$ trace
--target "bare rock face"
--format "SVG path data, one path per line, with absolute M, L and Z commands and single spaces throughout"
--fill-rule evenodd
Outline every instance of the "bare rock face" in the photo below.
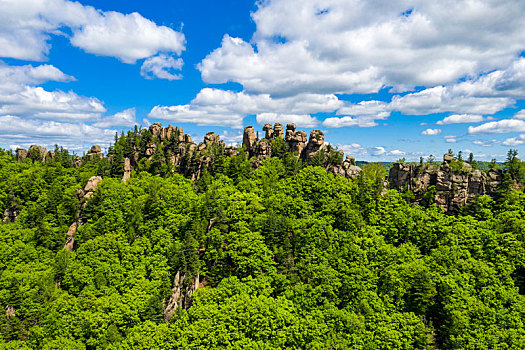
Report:
M 10 305 L 7 305 L 5 308 L 5 316 L 8 320 L 9 319 L 13 317 L 16 317 L 16 312 L 14 307 Z
M 88 181 L 84 189 L 84 192 L 93 192 L 97 187 L 99 182 L 103 180 L 102 179 L 100 176 L 92 176 Z
M 449 163 L 453 161 L 454 159 L 453 155 L 448 153 L 446 153 L 445 155 L 444 153 L 443 160 L 445 163 Z
M 148 157 L 150 157 L 155 153 L 157 146 L 154 142 L 149 142 L 145 151 L 145 155 Z
M 464 162 L 459 172 L 452 171 L 451 164 L 454 160 L 452 155 L 445 153 L 443 163 L 438 167 L 426 164 L 414 165 L 409 165 L 402 163 L 395 163 L 391 169 L 389 175 L 389 186 L 402 192 L 412 191 L 414 195 L 414 203 L 419 204 L 431 186 L 435 188 L 434 198 L 435 203 L 446 211 L 455 211 L 467 204 L 478 195 L 492 194 L 499 186 L 503 180 L 503 172 L 500 170 L 492 169 L 485 173 L 479 170 L 473 170 L 470 164 Z
M 319 130 L 312 130 L 310 134 L 310 137 L 307 145 L 306 146 L 305 152 L 305 156 L 307 160 L 310 159 L 316 155 L 316 153 L 324 147 L 324 134 Z
M 155 123 L 151 125 L 150 124 L 149 130 L 152 134 L 153 137 L 160 138 L 162 130 L 162 127 L 160 123 Z
M 282 124 L 278 123 L 275 123 L 274 126 L 273 130 L 274 138 L 279 138 L 277 137 L 284 138 L 284 136 L 285 136 Z
M 274 133 L 272 125 L 268 123 L 266 123 L 263 128 L 263 131 L 265 131 L 265 138 L 269 140 L 273 138 Z
M 186 309 L 191 306 L 192 299 L 192 295 L 199 287 L 199 275 L 196 276 L 189 284 L 185 284 L 184 282 L 186 278 L 184 274 L 179 270 L 175 275 L 172 289 L 170 297 L 164 309 L 164 318 L 167 323 L 173 316 L 173 315 L 178 308 L 182 308 Z
M 11 205 L 4 211 L 3 216 L 2 222 L 5 223 L 10 223 L 15 222 L 19 214 L 19 209 L 17 205 Z
M 16 157 L 18 161 L 23 161 L 27 158 L 28 154 L 28 151 L 25 149 L 19 148 L 17 149 L 16 150 Z
M 210 132 L 206 134 L 204 138 L 204 144 L 207 146 L 213 143 L 219 143 L 220 141 L 220 136 L 214 133 L 214 132 Z
M 286 140 L 290 148 L 291 153 L 292 152 L 296 152 L 298 157 L 302 157 L 303 151 L 306 147 L 307 136 L 306 132 L 302 131 L 303 130 L 297 131 L 291 131 L 291 129 L 287 130 Z
M 252 126 L 248 126 L 244 128 L 243 139 L 243 146 L 246 147 L 246 150 L 251 153 L 255 143 L 256 137 L 254 129 Z
M 93 145 L 88 152 L 86 156 L 88 160 L 89 159 L 102 159 L 103 157 L 103 155 L 101 151 L 101 147 L 98 145 Z
M 243 146 L 246 146 L 247 149 L 251 149 L 255 143 L 256 139 L 255 131 L 253 127 L 252 126 L 249 126 L 245 127 L 243 135 Z
M 131 163 L 129 158 L 125 158 L 124 161 L 123 171 L 124 170 L 122 181 L 125 182 L 130 178 L 131 174 Z
M 74 248 L 75 236 L 79 226 L 79 224 L 76 220 L 73 224 L 71 224 L 66 235 L 66 241 L 64 247 L 64 249 L 66 249 L 72 252 Z
M 34 161 L 40 161 L 44 162 L 46 161 L 47 149 L 37 145 L 31 145 L 28 149 L 27 156 L 30 158 Z

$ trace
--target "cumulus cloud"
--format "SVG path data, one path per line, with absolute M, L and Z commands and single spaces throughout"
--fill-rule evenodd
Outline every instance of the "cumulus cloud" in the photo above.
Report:
M 484 147 L 491 147 L 495 144 L 500 143 L 498 142 L 500 141 L 492 139 L 494 140 L 476 140 L 472 141 L 473 144 Z
M 399 150 L 396 149 L 396 150 L 389 151 L 387 154 L 387 155 L 394 156 L 402 156 L 406 155 L 406 152 Z
M 225 35 L 221 46 L 208 55 L 198 66 L 204 81 L 210 83 L 239 82 L 249 92 L 291 95 L 302 92 L 329 93 L 374 93 L 385 86 L 393 86 L 395 91 L 410 91 L 416 86 L 433 86 L 457 82 L 459 78 L 476 76 L 481 73 L 506 67 L 523 48 L 525 20 L 521 15 L 525 10 L 525 2 L 470 1 L 466 0 L 438 2 L 428 0 L 415 2 L 398 1 L 374 2 L 362 0 L 350 1 L 336 1 L 306 0 L 301 2 L 276 0 L 261 2 L 257 11 L 252 14 L 257 29 L 250 43 Z M 508 90 L 511 86 L 501 86 Z
M 179 70 L 183 67 L 183 62 L 182 58 L 176 59 L 174 57 L 163 54 L 149 58 L 144 61 L 141 68 L 141 75 L 147 79 L 152 79 L 155 77 L 161 79 L 173 80 L 177 80 L 182 79 L 182 75 L 173 73 L 174 70 Z
M 48 91 L 37 85 L 50 81 L 67 82 L 75 79 L 65 74 L 55 67 L 50 65 L 43 65 L 35 67 L 30 65 L 18 66 L 9 66 L 2 62 L 0 66 L 0 78 L 3 82 L 0 86 L 0 115 L 17 115 L 43 119 L 66 120 L 93 120 L 99 118 L 106 110 L 101 102 L 97 98 L 80 96 L 71 91 L 65 92 L 59 90 L 53 91 Z
M 52 33 L 67 36 L 72 44 L 92 54 L 115 57 L 126 63 L 134 63 L 136 60 L 152 56 L 159 52 L 174 52 L 180 55 L 181 51 L 185 49 L 185 39 L 183 34 L 164 26 L 159 26 L 137 13 L 126 14 L 110 11 L 106 12 L 75 2 L 64 0 L 8 0 L 0 2 L 0 12 L 2 16 L 0 23 L 0 56 L 26 60 L 40 61 L 45 60 L 50 48 L 49 40 Z M 68 27 L 71 31 L 72 35 L 61 31 L 62 27 Z
M 311 128 L 316 126 L 320 123 L 316 118 L 309 115 L 284 114 L 272 113 L 262 113 L 256 115 L 257 124 L 262 125 L 266 123 L 271 123 L 271 124 L 283 122 L 284 121 L 288 123 L 294 123 L 300 127 Z
M 304 127 L 311 127 L 318 124 L 318 120 L 308 114 L 322 112 L 332 112 L 344 104 L 335 95 L 301 94 L 294 96 L 278 98 L 273 98 L 268 94 L 249 94 L 245 92 L 237 92 L 208 88 L 203 88 L 189 104 L 173 106 L 156 106 L 149 113 L 148 117 L 178 122 L 187 122 L 199 125 L 210 125 L 229 126 L 235 128 L 242 128 L 243 119 L 248 115 L 258 115 L 257 122 L 264 124 L 264 120 L 277 119 L 282 122 L 294 122 Z
M 103 145 L 108 145 L 112 140 L 115 134 L 116 130 L 99 128 L 94 126 L 83 123 L 65 123 L 53 121 L 46 121 L 34 119 L 23 118 L 16 116 L 0 116 L 0 144 L 15 144 L 26 148 L 32 144 L 38 144 L 49 148 L 57 144 L 65 147 L 73 151 L 81 151 L 95 143 Z
M 444 118 L 444 119 L 437 122 L 436 124 L 441 125 L 451 124 L 464 123 L 475 123 L 482 122 L 484 119 L 482 115 L 459 114 L 458 114 L 454 114 Z
M 504 141 L 503 140 L 503 145 L 510 146 L 516 146 L 520 145 L 525 144 L 525 134 L 522 134 L 517 137 L 511 138 L 509 138 Z
M 107 117 L 102 118 L 101 120 L 97 122 L 92 124 L 95 127 L 101 128 L 118 127 L 116 126 L 125 127 L 132 127 L 137 125 L 136 120 L 136 112 L 135 108 L 131 108 Z
M 445 141 L 445 142 L 450 143 L 456 143 L 457 141 L 457 139 L 455 135 L 446 135 L 445 137 L 444 135 Z
M 353 143 L 349 144 L 338 144 L 337 147 L 342 150 L 343 150 L 345 154 L 349 155 L 358 156 L 364 155 L 368 152 L 367 151 L 365 147 L 357 143 Z
M 441 134 L 442 130 L 440 129 L 433 129 L 429 128 L 421 132 L 422 135 L 425 135 L 432 136 Z
M 516 113 L 513 117 L 513 118 L 523 120 L 525 120 L 525 109 L 523 110 L 521 110 Z
M 504 119 L 502 120 L 489 122 L 475 127 L 473 126 L 469 126 L 468 131 L 469 134 L 493 134 L 500 133 L 521 132 L 525 132 L 525 121 L 517 119 Z
M 381 156 L 386 154 L 387 152 L 385 148 L 381 146 L 375 146 L 377 147 L 373 147 L 370 149 L 370 153 L 375 156 Z

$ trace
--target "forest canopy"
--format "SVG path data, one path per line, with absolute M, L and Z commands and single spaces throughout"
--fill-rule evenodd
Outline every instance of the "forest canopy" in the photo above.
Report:
M 0 349 L 306 349 L 522 349 L 525 344 L 525 195 L 519 186 L 505 186 L 493 196 L 481 195 L 457 213 L 446 213 L 430 200 L 421 205 L 410 205 L 406 194 L 383 188 L 384 169 L 370 163 L 356 179 L 335 176 L 322 167 L 298 163 L 285 152 L 267 159 L 255 169 L 245 153 L 226 158 L 218 156 L 213 168 L 194 182 L 154 159 L 140 163 L 127 181 L 122 181 L 121 163 L 93 158 L 74 167 L 74 157 L 58 147 L 53 160 L 45 162 L 30 157 L 18 162 L 11 152 L 0 151 L 0 211 L 16 212 L 16 220 L 5 219 L 0 226 L 0 302 L 6 313 L 0 319 Z M 111 152 L 119 162 L 126 156 L 128 138 L 118 138 Z M 82 221 L 75 234 L 73 249 L 64 248 L 68 231 L 81 211 Z M 520 178 L 524 163 L 514 153 L 507 163 L 515 178 Z M 103 177 L 89 197 L 78 197 L 92 176 Z M 180 304 L 170 305 L 178 291 Z

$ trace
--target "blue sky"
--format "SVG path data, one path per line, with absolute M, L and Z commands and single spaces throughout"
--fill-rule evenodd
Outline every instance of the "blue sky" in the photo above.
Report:
M 37 143 L 51 148 L 56 142 L 80 154 L 95 143 L 108 148 L 116 131 L 157 122 L 180 126 L 198 142 L 208 130 L 218 133 L 229 143 L 241 142 L 243 126 L 252 125 L 259 131 L 266 122 L 296 123 L 303 130 L 319 129 L 325 131 L 327 141 L 359 159 L 371 161 L 405 159 L 414 160 L 433 154 L 439 156 L 450 148 L 465 153 L 473 152 L 478 160 L 503 159 L 509 147 L 525 152 L 525 17 L 525 1 L 453 0 L 435 1 L 293 0 L 251 1 L 123 1 L 3 0 L 0 4 L 0 106 L 0 147 L 13 149 Z

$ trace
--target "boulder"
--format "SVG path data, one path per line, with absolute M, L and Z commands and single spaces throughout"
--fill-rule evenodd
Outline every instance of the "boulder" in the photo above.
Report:
M 450 153 L 446 153 L 445 155 L 444 153 L 443 160 L 445 163 L 449 163 L 453 161 L 454 160 L 454 156 L 451 154 Z
M 100 176 L 92 176 L 88 181 L 84 189 L 85 192 L 90 192 L 94 191 L 97 187 L 99 182 L 103 180 L 102 179 Z

